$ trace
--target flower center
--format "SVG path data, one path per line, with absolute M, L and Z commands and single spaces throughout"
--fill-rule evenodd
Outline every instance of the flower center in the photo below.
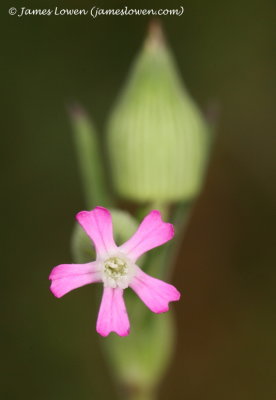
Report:
M 111 287 L 114 288 L 119 287 L 123 289 L 127 288 L 128 287 L 129 279 L 129 267 L 126 261 L 119 257 L 112 257 L 104 261 L 103 281 L 104 281 L 105 286 Z

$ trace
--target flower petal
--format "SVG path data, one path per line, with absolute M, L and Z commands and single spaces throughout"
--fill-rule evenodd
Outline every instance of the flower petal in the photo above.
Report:
M 181 296 L 179 292 L 174 286 L 152 277 L 143 272 L 140 268 L 136 266 L 137 270 L 136 274 L 131 283 L 130 286 L 150 310 L 156 313 L 160 313 L 168 311 L 169 307 L 168 303 L 172 301 L 178 301 Z
M 144 253 L 151 249 L 161 245 L 170 240 L 174 235 L 174 229 L 172 224 L 163 222 L 161 218 L 161 213 L 157 210 L 153 210 L 144 218 L 138 229 L 134 235 L 126 242 L 119 248 L 131 258 L 134 262 Z
M 130 326 L 128 316 L 125 305 L 123 297 L 123 290 L 119 288 L 115 288 L 105 287 L 104 290 L 99 312 L 98 316 L 96 329 L 99 334 L 103 336 L 107 336 L 112 331 L 116 333 L 121 336 L 126 336 L 129 334 Z
M 79 223 L 88 235 L 92 240 L 95 246 L 97 254 L 104 256 L 109 253 L 117 249 L 117 247 L 114 241 L 113 236 L 112 218 L 110 212 L 106 209 L 102 207 L 97 207 L 91 211 L 82 211 L 77 214 L 76 218 Z
M 53 294 L 57 297 L 61 297 L 72 290 L 90 283 L 97 282 L 101 281 L 101 275 L 98 263 L 96 262 L 90 262 L 92 263 L 80 264 L 64 264 L 56 266 L 52 271 L 49 277 L 52 282 L 50 288 Z

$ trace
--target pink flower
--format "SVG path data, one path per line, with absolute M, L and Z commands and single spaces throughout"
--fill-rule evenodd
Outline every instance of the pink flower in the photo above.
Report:
M 56 297 L 61 297 L 72 290 L 90 283 L 103 282 L 104 290 L 97 321 L 96 330 L 101 336 L 106 336 L 112 331 L 121 336 L 129 335 L 130 325 L 123 297 L 123 292 L 128 286 L 136 293 L 149 309 L 155 313 L 161 313 L 169 310 L 168 302 L 179 300 L 180 294 L 174 286 L 152 277 L 143 272 L 136 264 L 137 259 L 143 254 L 151 249 L 161 245 L 170 240 L 174 235 L 173 225 L 162 221 L 160 212 L 156 210 L 151 211 L 144 219 L 136 232 L 129 240 L 119 247 L 114 243 L 113 234 L 112 219 L 109 211 L 102 207 L 97 207 L 91 211 L 83 211 L 76 214 L 76 219 L 93 242 L 96 250 L 96 261 L 83 264 L 64 264 L 56 266 L 52 271 L 49 277 L 52 281 L 51 290 Z

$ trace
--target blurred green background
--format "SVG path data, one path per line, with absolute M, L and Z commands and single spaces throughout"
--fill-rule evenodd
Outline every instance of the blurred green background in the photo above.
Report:
M 2 345 L 1 399 L 34 399 L 45 400 L 117 398 L 109 371 L 104 361 L 95 328 L 97 308 L 93 288 L 89 285 L 58 300 L 49 292 L 48 274 L 54 265 L 71 261 L 70 239 L 75 213 L 85 207 L 66 106 L 78 100 L 93 117 L 102 134 L 106 119 L 133 60 L 143 41 L 149 21 L 148 17 L 35 17 L 19 18 L 8 14 L 9 7 L 50 8 L 89 8 L 94 5 L 105 8 L 124 7 L 126 3 L 119 1 L 23 1 L 13 0 L 1 5 L 2 55 L 1 131 L 2 269 L 1 275 L 2 313 L 1 321 Z M 173 283 L 182 291 L 182 301 L 174 306 L 178 325 L 177 351 L 160 391 L 160 399 L 215 400 L 272 400 L 276 398 L 275 291 L 275 181 L 275 104 L 276 96 L 275 67 L 275 28 L 276 6 L 273 0 L 253 1 L 161 1 L 128 1 L 128 6 L 134 8 L 172 8 L 184 5 L 184 16 L 162 18 L 164 28 L 188 89 L 204 111 L 214 104 L 219 110 L 218 135 L 203 192 L 196 204 L 180 254 Z

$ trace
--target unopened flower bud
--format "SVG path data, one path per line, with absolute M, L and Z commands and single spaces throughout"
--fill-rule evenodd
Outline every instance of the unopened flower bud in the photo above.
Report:
M 202 178 L 209 141 L 208 137 L 207 126 L 194 102 L 183 85 L 171 55 L 164 41 L 161 29 L 156 23 L 151 26 L 148 38 L 132 69 L 128 80 L 120 96 L 109 121 L 107 142 L 114 188 L 120 196 L 140 202 L 174 202 L 193 198 L 199 191 Z

